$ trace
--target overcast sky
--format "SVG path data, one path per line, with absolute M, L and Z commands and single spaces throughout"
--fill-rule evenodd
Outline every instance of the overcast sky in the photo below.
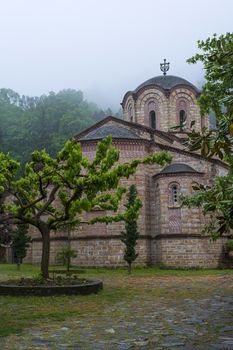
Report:
M 0 0 L 0 87 L 10 88 L 22 94 L 33 95 L 38 95 L 67 88 L 79 89 L 83 91 L 87 99 L 95 102 L 103 108 L 109 106 L 116 110 L 120 107 L 120 103 L 125 92 L 133 89 L 145 80 L 160 74 L 159 64 L 165 57 L 171 63 L 170 74 L 180 76 L 187 79 L 196 84 L 202 80 L 202 69 L 200 65 L 188 65 L 185 60 L 197 52 L 197 40 L 206 38 L 214 33 L 220 34 L 233 31 L 233 0 L 118 0 Z

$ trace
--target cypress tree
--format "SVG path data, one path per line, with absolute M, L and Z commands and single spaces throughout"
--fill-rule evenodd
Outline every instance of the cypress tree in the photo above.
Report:
M 18 224 L 17 227 L 18 228 L 14 231 L 13 236 L 12 247 L 16 256 L 17 260 L 17 268 L 19 271 L 20 267 L 21 262 L 22 264 L 22 259 L 25 258 L 27 251 L 27 249 L 31 240 L 29 236 L 28 235 L 28 231 L 29 225 L 27 224 Z
M 124 255 L 124 259 L 128 265 L 128 271 L 130 275 L 131 273 L 132 264 L 138 256 L 138 253 L 136 253 L 136 249 L 137 241 L 139 234 L 137 223 L 138 216 L 139 214 L 139 210 L 142 206 L 141 201 L 137 196 L 137 190 L 135 185 L 131 185 L 127 197 L 128 200 L 125 206 L 127 209 L 127 215 L 125 219 L 125 231 L 121 232 L 121 241 L 125 244 Z

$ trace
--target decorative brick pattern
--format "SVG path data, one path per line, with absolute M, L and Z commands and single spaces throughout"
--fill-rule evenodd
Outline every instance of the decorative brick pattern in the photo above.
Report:
M 187 126 L 189 126 L 191 121 L 195 120 L 195 126 L 196 130 L 200 130 L 204 126 L 208 127 L 209 125 L 208 116 L 201 117 L 199 109 L 196 100 L 196 92 L 188 87 L 181 87 L 173 88 L 170 93 L 165 92 L 164 90 L 157 87 L 148 86 L 148 88 L 138 92 L 133 100 L 131 93 L 127 95 L 123 108 L 123 119 L 131 122 L 128 111 L 130 106 L 132 107 L 134 116 L 132 120 L 142 125 L 150 126 L 148 108 L 148 104 L 154 102 L 156 106 L 156 118 L 158 119 L 157 128 L 162 131 L 169 131 L 173 127 L 179 125 L 179 114 L 181 104 L 186 104 L 187 120 Z

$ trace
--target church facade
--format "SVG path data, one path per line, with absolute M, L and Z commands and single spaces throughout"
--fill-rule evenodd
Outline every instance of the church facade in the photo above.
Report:
M 187 195 L 192 193 L 192 185 L 196 182 L 204 184 L 211 184 L 215 176 L 224 175 L 227 170 L 226 166 L 222 161 L 215 159 L 206 160 L 197 152 L 190 152 L 182 143 L 189 125 L 194 119 L 196 130 L 200 130 L 204 126 L 209 127 L 209 121 L 207 116 L 201 117 L 197 102 L 200 92 L 196 87 L 186 80 L 172 75 L 164 75 L 152 78 L 139 85 L 135 90 L 127 92 L 122 100 L 123 120 L 110 116 L 97 123 L 76 136 L 76 142 L 80 142 L 85 155 L 91 159 L 95 154 L 97 142 L 108 135 L 112 135 L 113 145 L 120 149 L 120 162 L 126 162 L 144 157 L 153 153 L 165 150 L 173 156 L 171 164 L 162 168 L 157 165 L 140 165 L 136 173 L 123 183 L 128 186 L 135 184 L 143 203 L 140 213 L 138 224 L 140 235 L 137 246 L 139 255 L 135 264 L 144 265 L 159 265 L 171 267 L 216 267 L 226 262 L 225 244 L 227 237 L 222 238 L 213 243 L 209 237 L 202 234 L 206 219 L 199 208 L 189 209 L 180 205 L 179 198 L 180 193 Z M 73 259 L 73 263 L 82 266 L 120 266 L 125 265 L 123 258 L 124 247 L 120 239 L 120 234 L 123 229 L 123 223 L 114 223 L 107 225 L 98 223 L 92 226 L 83 224 L 76 231 L 53 233 L 51 239 L 51 254 L 50 263 L 54 265 L 57 261 L 57 253 L 60 249 L 68 244 L 77 251 L 77 258 Z M 27 261 L 39 264 L 41 257 L 41 239 L 37 232 L 33 230 L 31 247 L 28 252 Z M 87 213 L 84 221 L 88 221 L 94 217 L 104 215 L 105 211 L 97 210 Z M 180 129 L 173 129 L 178 125 Z

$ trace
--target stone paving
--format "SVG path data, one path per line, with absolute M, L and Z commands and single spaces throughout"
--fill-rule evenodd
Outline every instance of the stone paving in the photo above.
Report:
M 189 281 L 187 287 L 187 279 L 178 278 L 171 281 L 161 278 L 151 278 L 140 280 L 140 284 L 132 299 L 119 301 L 108 305 L 98 314 L 89 314 L 83 317 L 72 317 L 61 323 L 51 323 L 35 328 L 29 328 L 20 334 L 13 335 L 0 340 L 0 350 L 48 349 L 61 350 L 65 349 L 82 350 L 94 349 L 99 350 L 154 349 L 158 350 L 169 349 L 201 350 L 216 349 L 228 350 L 233 349 L 233 296 L 231 292 L 233 285 L 233 277 L 215 277 L 211 279 L 205 278 Z M 121 280 L 120 284 L 128 283 L 128 289 L 138 284 L 133 279 L 129 282 Z M 170 291 L 174 290 L 174 297 L 160 294 L 167 289 Z M 106 280 L 105 283 L 114 287 L 114 283 L 119 285 L 119 281 Z M 156 292 L 161 289 L 159 296 Z

